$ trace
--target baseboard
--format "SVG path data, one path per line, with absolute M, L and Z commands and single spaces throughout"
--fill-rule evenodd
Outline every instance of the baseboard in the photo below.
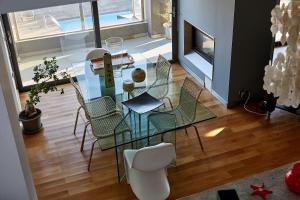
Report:
M 212 95 L 215 97 L 223 104 L 227 107 L 228 105 L 228 101 L 227 101 L 223 98 L 216 92 L 212 89 Z
M 180 63 L 183 68 L 194 78 L 201 84 L 205 87 L 205 85 L 204 81 L 197 76 L 190 68 L 189 70 L 189 67 L 184 65 L 183 63 Z M 215 91 L 212 88 L 211 90 L 211 94 L 220 101 L 223 105 L 228 106 L 228 101 L 227 101 L 223 98 Z
M 203 86 L 205 87 L 205 84 L 203 80 L 198 77 L 195 73 L 190 70 L 192 69 L 188 69 L 190 68 L 184 65 L 185 64 L 180 63 L 181 66 L 194 78 Z

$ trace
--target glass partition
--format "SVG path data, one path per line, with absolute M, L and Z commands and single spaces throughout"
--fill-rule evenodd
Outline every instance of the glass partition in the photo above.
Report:
M 13 45 L 15 50 L 22 83 L 23 86 L 28 86 L 34 84 L 32 80 L 33 74 L 33 67 L 43 62 L 43 58 L 56 57 L 61 70 L 65 70 L 66 68 L 71 72 L 73 67 L 84 64 L 85 56 L 89 50 L 95 46 L 91 12 L 91 6 L 90 1 L 86 3 L 65 5 L 18 12 L 13 13 L 9 13 L 10 28 L 13 36 Z M 88 28 L 92 31 L 82 31 Z

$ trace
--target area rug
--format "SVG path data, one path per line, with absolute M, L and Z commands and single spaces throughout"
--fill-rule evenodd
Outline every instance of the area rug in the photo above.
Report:
M 278 168 L 268 171 L 234 182 L 230 183 L 217 187 L 211 189 L 206 191 L 182 198 L 179 200 L 217 200 L 217 191 L 225 189 L 235 189 L 237 192 L 240 200 L 259 200 L 262 198 L 255 196 L 251 196 L 251 192 L 250 185 L 253 184 L 259 184 L 264 182 L 266 188 L 272 190 L 273 194 L 267 195 L 267 200 L 300 200 L 300 195 L 296 195 L 295 193 L 289 191 L 284 182 L 284 176 L 287 171 L 294 165 L 292 164 L 288 164 Z

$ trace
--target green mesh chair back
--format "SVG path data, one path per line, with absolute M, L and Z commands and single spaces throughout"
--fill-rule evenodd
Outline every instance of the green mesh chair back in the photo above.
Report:
M 69 75 L 69 80 L 72 85 L 74 88 L 74 89 L 78 89 L 80 92 L 80 88 L 78 84 L 74 82 L 73 78 L 70 76 Z
M 83 108 L 85 107 L 89 114 L 90 118 L 98 117 L 109 114 L 116 111 L 117 109 L 116 104 L 114 100 L 108 96 L 106 96 L 94 99 L 87 102 L 85 102 L 79 87 L 77 83 L 74 82 L 74 81 L 71 76 L 70 78 L 70 82 L 74 88 L 75 89 L 78 102 Z
M 156 65 L 156 79 L 154 83 L 152 84 L 147 92 L 151 95 L 156 97 L 157 98 L 161 98 L 165 97 L 168 93 L 169 71 L 170 73 L 171 64 L 168 60 L 161 55 L 159 55 Z
M 70 82 L 75 90 L 77 99 L 79 104 L 80 104 L 80 106 L 84 107 L 85 105 L 83 97 L 82 97 L 80 89 L 77 83 L 76 84 L 71 76 L 69 76 L 69 78 Z
M 74 81 L 71 75 L 67 76 L 69 77 L 69 80 L 73 87 L 76 86 L 78 86 Z
M 191 122 L 194 121 L 196 112 L 197 102 L 200 95 L 203 89 L 203 87 L 202 87 L 197 84 L 191 79 L 187 77 L 188 78 L 185 78 L 183 85 L 181 89 L 179 103 L 176 109 L 179 111 L 184 118 Z
M 95 118 L 92 118 L 87 106 L 89 104 L 85 104 L 84 100 L 78 88 L 75 88 L 76 93 L 78 101 L 83 108 L 86 117 L 89 122 L 90 122 L 92 130 L 92 134 L 97 138 L 103 138 L 108 137 L 113 135 L 114 131 L 114 129 L 117 125 L 122 119 L 122 113 L 119 112 L 115 110 L 112 111 L 114 112 L 106 113 L 105 115 L 99 116 Z M 113 100 L 108 96 L 107 96 L 99 98 L 102 100 L 101 106 L 104 108 L 106 106 L 110 105 Z M 124 125 L 123 127 L 125 131 L 130 130 L 127 125 Z M 107 107 L 106 110 L 111 110 L 113 109 Z
M 78 102 L 83 109 L 84 110 L 86 119 L 89 121 L 91 120 L 91 118 L 87 108 L 85 104 L 84 98 L 82 96 L 79 88 L 77 84 L 74 81 L 70 83 L 73 85 L 73 86 L 75 90 L 76 94 L 76 95 Z

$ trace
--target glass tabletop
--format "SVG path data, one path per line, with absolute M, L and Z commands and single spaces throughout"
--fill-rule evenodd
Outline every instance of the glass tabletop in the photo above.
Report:
M 131 75 L 132 71 L 136 68 L 140 68 L 144 69 L 146 73 L 146 77 L 144 82 L 139 83 L 135 83 L 135 88 L 140 87 L 146 87 L 150 85 L 155 79 L 155 69 L 154 64 L 147 59 L 143 58 L 136 61 L 132 64 L 126 67 L 117 70 L 119 74 L 114 75 L 115 86 L 111 88 L 105 88 L 105 78 L 102 71 L 97 70 L 93 70 L 90 61 L 86 61 L 83 65 L 76 68 L 74 73 L 83 96 L 83 97 L 87 102 L 99 97 L 106 96 L 111 96 L 114 100 L 118 99 L 118 96 L 124 94 L 123 87 L 123 81 L 128 79 L 132 80 Z
M 122 102 L 128 99 L 128 94 L 124 95 L 123 86 L 123 81 L 128 79 L 132 80 L 131 74 L 134 69 L 138 67 L 143 69 L 146 73 L 146 77 L 144 82 L 139 83 L 135 83 L 135 88 L 145 88 L 151 85 L 156 79 L 156 75 L 155 64 L 151 62 L 147 59 L 140 58 L 132 64 L 121 69 L 117 69 L 118 73 L 114 77 L 115 86 L 112 88 L 105 88 L 105 78 L 101 72 L 93 70 L 90 61 L 86 61 L 83 65 L 77 66 L 74 72 L 76 79 L 81 91 L 83 97 L 86 103 L 90 102 L 100 97 L 107 96 L 111 96 L 122 111 L 124 115 L 124 120 L 130 127 L 133 133 L 137 133 L 136 129 L 136 123 L 138 123 L 138 117 L 136 117 L 134 112 L 130 116 L 128 115 L 129 111 L 126 106 L 122 106 Z M 150 113 L 144 113 L 141 117 L 142 124 L 142 129 L 130 139 L 126 135 L 121 141 L 119 133 L 116 138 L 113 136 L 104 138 L 99 141 L 100 148 L 103 150 L 114 148 L 123 144 L 131 143 L 131 140 L 143 140 L 147 135 L 147 115 Z M 117 126 L 116 129 L 118 131 L 120 126 Z M 128 120 L 132 120 L 129 122 Z
M 116 103 L 122 112 L 124 116 L 123 120 L 127 123 L 132 131 L 132 134 L 125 134 L 124 137 L 120 134 L 114 135 L 99 140 L 100 149 L 105 150 L 128 144 L 134 141 L 141 141 L 145 142 L 149 136 L 147 130 L 147 117 L 149 113 L 145 113 L 140 116 L 134 116 L 137 113 L 127 114 L 130 112 L 126 106 L 122 106 L 122 102 L 128 99 L 128 94 L 124 95 L 123 86 L 123 81 L 128 79 L 132 80 L 131 76 L 132 72 L 135 68 L 141 68 L 146 71 L 146 76 L 145 81 L 139 83 L 135 83 L 135 88 L 145 88 L 151 85 L 156 79 L 156 73 L 155 64 L 144 58 L 139 58 L 132 64 L 121 69 L 117 69 L 115 70 L 121 73 L 116 73 L 117 76 L 114 76 L 115 87 L 109 88 L 105 88 L 105 78 L 102 73 L 98 71 L 94 71 L 91 65 L 90 61 L 86 61 L 85 63 L 81 65 L 76 67 L 74 74 L 76 78 L 85 102 L 91 102 L 96 99 L 100 97 L 107 96 L 111 96 L 116 102 Z M 179 88 L 176 84 L 171 84 L 172 85 L 170 88 L 173 92 Z M 123 126 L 116 126 L 115 130 L 118 132 Z M 138 118 L 140 117 L 140 129 L 138 129 L 136 125 L 139 121 Z M 152 137 L 157 134 L 149 133 Z M 172 126 L 172 130 L 176 127 Z

